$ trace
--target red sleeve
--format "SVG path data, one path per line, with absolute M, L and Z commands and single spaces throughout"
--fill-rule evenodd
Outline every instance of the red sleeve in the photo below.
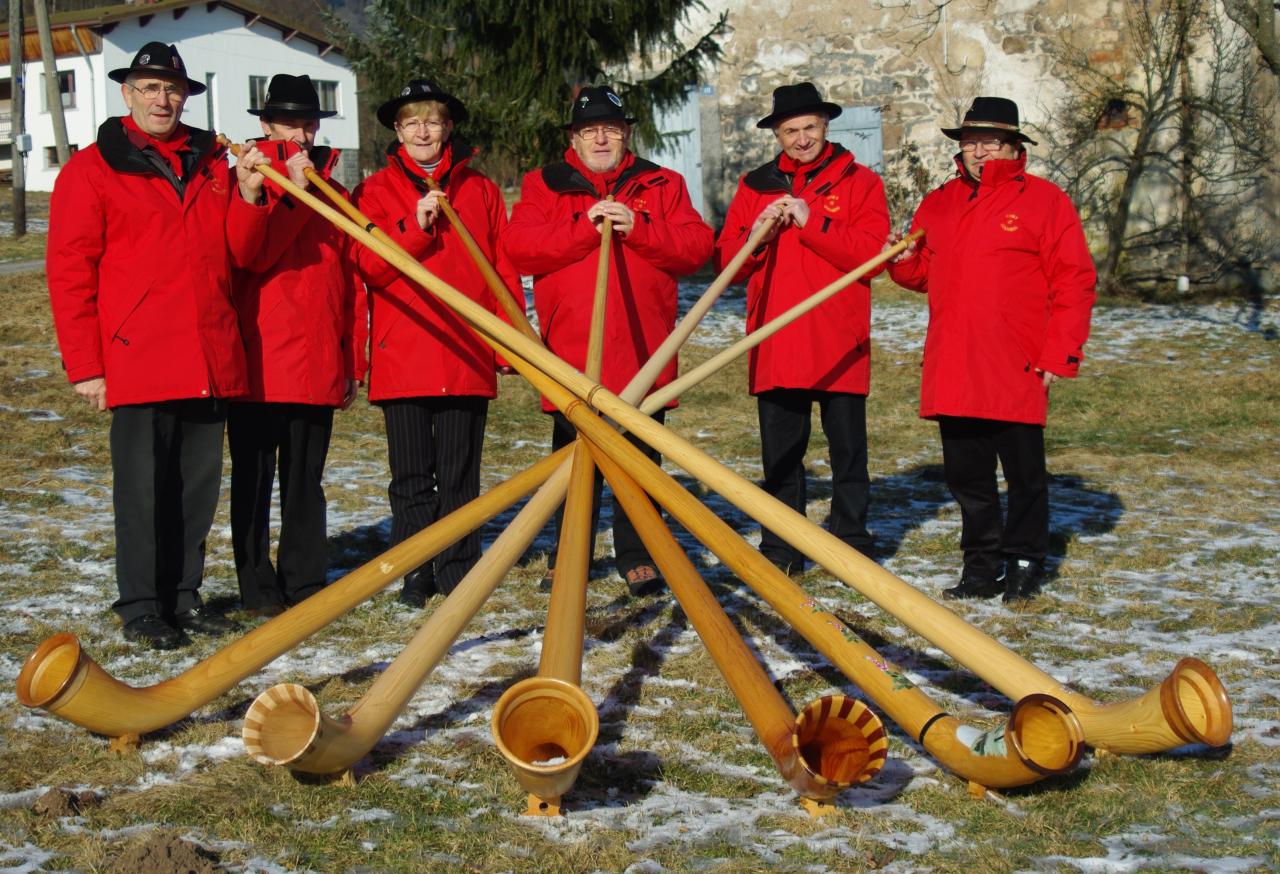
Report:
M 710 257 L 714 243 L 712 231 L 692 205 L 685 182 L 678 174 L 669 173 L 669 184 L 662 186 L 662 209 L 636 214 L 633 228 L 630 234 L 622 238 L 622 244 L 638 253 L 656 267 L 673 276 L 687 275 L 699 269 Z
M 889 232 L 888 210 L 882 179 L 871 170 L 859 165 L 843 188 L 848 191 L 849 202 L 838 205 L 839 213 L 827 213 L 822 197 L 810 205 L 810 216 L 804 227 L 796 229 L 803 244 L 841 271 L 848 272 L 880 254 Z M 879 272 L 879 268 L 864 278 L 869 278 Z M 782 233 L 793 232 L 788 228 Z
M 526 275 L 543 275 L 578 262 L 600 247 L 600 233 L 584 212 L 572 214 L 567 226 L 562 218 L 555 215 L 555 196 L 543 183 L 540 170 L 525 175 L 522 185 L 521 200 L 513 207 L 511 219 L 502 236 L 502 248 L 514 269 Z
M 356 249 L 364 248 L 353 239 L 344 235 L 341 265 L 344 279 L 344 324 L 342 347 L 346 377 L 362 384 L 366 381 L 368 365 L 368 344 L 369 338 L 368 305 L 366 290 L 356 265 L 354 255 Z
M 740 179 L 738 189 L 729 207 L 724 224 L 715 242 L 714 261 L 717 272 L 721 272 L 747 242 L 752 227 L 762 208 L 760 197 Z M 765 244 L 749 256 L 732 281 L 737 283 L 744 282 L 764 263 L 769 244 Z
M 387 185 L 378 183 L 378 174 L 356 187 L 353 197 L 354 206 L 412 257 L 421 262 L 438 242 L 434 229 L 423 231 L 417 223 L 415 212 L 416 200 L 409 203 L 398 202 L 396 192 Z M 385 286 L 401 276 L 401 272 L 367 246 L 358 245 L 355 250 L 355 263 L 366 284 L 378 287 Z
M 1057 191 L 1041 250 L 1041 262 L 1049 287 L 1049 315 L 1044 344 L 1036 367 L 1063 377 L 1076 377 L 1083 357 L 1083 347 L 1089 335 L 1092 306 L 1096 297 L 1096 270 L 1088 249 L 1080 219 L 1065 192 Z
M 47 280 L 56 333 L 67 378 L 73 383 L 104 376 L 104 367 L 98 309 L 99 263 L 105 248 L 105 214 L 100 193 L 92 178 L 91 157 L 87 153 L 78 160 L 75 156 L 58 175 L 51 198 L 46 265 Z

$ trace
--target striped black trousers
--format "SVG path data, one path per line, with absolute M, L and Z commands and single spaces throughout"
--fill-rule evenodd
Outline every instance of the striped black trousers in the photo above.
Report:
M 399 543 L 479 496 L 481 455 L 489 399 L 471 396 L 406 397 L 378 402 L 385 419 L 391 480 L 388 491 L 392 515 L 392 546 Z M 480 558 L 480 537 L 477 530 L 447 548 L 415 572 L 434 579 L 434 587 L 447 595 Z

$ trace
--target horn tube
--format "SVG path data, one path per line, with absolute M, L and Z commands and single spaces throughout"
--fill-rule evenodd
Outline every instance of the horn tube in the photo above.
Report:
M 580 687 L 587 587 L 592 543 L 592 510 L 595 468 L 585 442 L 576 441 L 557 555 L 556 572 L 549 602 L 538 675 L 516 683 L 502 695 L 494 708 L 491 727 L 497 746 L 528 795 L 527 814 L 555 816 L 560 814 L 560 799 L 575 783 L 582 763 L 598 735 L 599 721 L 595 707 Z
M 880 770 L 887 756 L 888 739 L 880 721 L 863 703 L 842 696 L 822 698 L 806 707 L 802 718 L 797 718 L 765 672 L 640 487 L 608 454 L 589 442 L 593 456 L 698 635 L 730 687 L 780 773 L 805 802 L 812 814 L 844 788 L 869 780 Z
M 142 735 L 178 721 L 248 677 L 310 635 L 358 605 L 459 538 L 511 506 L 547 479 L 568 453 L 567 449 L 545 458 L 374 559 L 284 613 L 268 621 L 177 676 L 148 687 L 135 688 L 114 679 L 84 652 L 75 636 L 64 631 L 45 640 L 30 654 L 17 679 L 17 698 L 24 706 L 42 709 L 96 733 L 114 737 Z

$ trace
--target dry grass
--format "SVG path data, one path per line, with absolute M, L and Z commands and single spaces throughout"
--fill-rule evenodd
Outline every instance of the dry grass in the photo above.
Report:
M 200 709 L 195 717 L 147 738 L 140 755 L 110 755 L 103 740 L 51 719 L 37 726 L 12 701 L 0 710 L 0 794 L 59 784 L 95 787 L 105 799 L 76 822 L 43 820 L 21 805 L 0 806 L 0 840 L 57 854 L 46 867 L 103 871 L 139 831 L 166 825 L 216 847 L 229 863 L 324 871 L 619 871 L 647 859 L 669 870 L 740 871 L 900 869 L 954 871 L 1070 868 L 1069 859 L 1105 860 L 1113 851 L 1151 857 L 1156 867 L 1212 868 L 1215 859 L 1263 859 L 1260 869 L 1280 865 L 1273 825 L 1280 760 L 1275 745 L 1241 742 L 1223 759 L 1192 755 L 1092 759 L 1087 769 L 1009 793 L 1008 803 L 972 802 L 960 781 L 932 769 L 912 739 L 893 731 L 893 771 L 875 781 L 882 795 L 848 792 L 834 817 L 817 823 L 801 815 L 680 610 L 662 598 L 632 602 L 601 560 L 589 597 L 584 688 L 601 709 L 601 747 L 583 769 L 566 823 L 552 826 L 515 817 L 524 800 L 488 736 L 487 716 L 501 690 L 534 670 L 546 602 L 533 588 L 545 564 L 536 550 L 510 576 L 430 683 L 390 735 L 357 767 L 358 785 L 346 787 L 257 766 L 233 748 L 244 711 L 258 690 L 284 679 L 306 684 L 335 716 L 358 700 L 416 629 L 417 618 L 382 596 L 333 624 L 276 667 Z M 1074 514 L 1054 524 L 1060 571 L 1051 596 L 1012 612 L 964 603 L 959 612 L 1039 665 L 1106 664 L 1105 682 L 1082 676 L 1081 691 L 1106 699 L 1131 695 L 1171 667 L 1160 634 L 1235 637 L 1274 623 L 1274 602 L 1206 598 L 1202 577 L 1249 574 L 1274 581 L 1277 368 L 1236 371 L 1190 337 L 1175 345 L 1135 342 L 1124 360 L 1089 362 L 1087 379 L 1055 389 L 1054 427 L 1049 431 L 1056 503 Z M 14 280 L 0 322 L 1 504 L 9 521 L 0 543 L 0 582 L 14 627 L 0 648 L 7 678 L 42 637 L 67 627 L 122 680 L 141 684 L 173 673 L 186 654 L 135 658 L 108 613 L 111 541 L 105 418 L 74 403 L 58 367 L 40 276 Z M 898 572 L 949 576 L 957 564 L 955 525 L 921 525 L 921 515 L 954 524 L 955 513 L 939 478 L 935 428 L 915 418 L 916 357 L 879 351 L 869 409 L 875 498 L 872 523 L 894 546 Z M 351 522 L 332 541 L 335 566 L 349 569 L 379 552 L 386 539 L 384 445 L 379 412 L 362 403 L 340 416 L 331 452 L 329 495 L 333 514 Z M 991 725 L 1009 702 L 817 570 L 801 582 L 907 670 L 928 678 L 944 701 L 974 724 Z M 744 370 L 737 364 L 687 395 L 668 423 L 747 475 L 757 470 L 755 416 L 742 391 Z M 788 669 L 778 684 L 796 705 L 846 683 L 729 576 L 711 566 L 712 587 L 757 650 Z M 490 485 L 546 453 L 550 430 L 530 389 L 512 377 L 491 409 L 485 478 Z M 1249 720 L 1280 722 L 1270 661 L 1242 654 L 1214 660 L 1229 688 L 1250 688 Z M 223 502 L 211 541 L 207 591 L 226 602 L 235 594 Z M 1231 355 L 1275 358 L 1264 337 L 1249 333 Z M 808 464 L 822 480 L 824 448 L 817 428 Z M 50 592 L 68 593 L 58 615 L 40 615 Z M 481 672 L 466 666 L 466 648 L 491 653 Z M 749 529 L 736 509 L 712 502 L 731 523 Z M 686 367 L 715 351 L 693 345 L 685 353 Z M 189 657 L 210 656 L 217 642 L 200 640 Z M 614 811 L 611 827 L 575 825 Z M 813 515 L 822 515 L 825 484 L 818 481 Z M 881 301 L 900 302 L 902 293 L 878 287 Z M 717 815 L 731 824 L 703 829 Z M 1134 634 L 1153 636 L 1135 650 Z

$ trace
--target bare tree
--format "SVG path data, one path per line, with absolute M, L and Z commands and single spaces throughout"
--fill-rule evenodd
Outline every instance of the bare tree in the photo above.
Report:
M 1223 0 L 1226 14 L 1247 33 L 1261 55 L 1263 60 L 1273 75 L 1280 77 L 1280 45 L 1277 40 L 1276 23 L 1276 0 Z
M 1122 37 L 1127 57 L 1114 69 L 1099 68 L 1085 49 L 1063 42 L 1054 52 L 1056 71 L 1070 92 L 1050 132 L 1054 142 L 1049 159 L 1088 223 L 1104 230 L 1099 282 L 1104 289 L 1147 286 L 1183 272 L 1200 284 L 1219 283 L 1230 273 L 1249 282 L 1275 245 L 1275 230 L 1268 221 L 1249 219 L 1266 215 L 1259 183 L 1268 172 L 1272 137 L 1269 111 L 1250 43 L 1225 19 L 1216 0 L 1134 0 L 1126 5 Z

